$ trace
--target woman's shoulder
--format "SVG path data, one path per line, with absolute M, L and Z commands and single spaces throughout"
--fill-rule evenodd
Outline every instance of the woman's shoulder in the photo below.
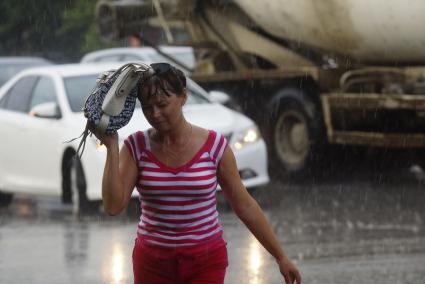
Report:
M 194 136 L 200 139 L 200 140 L 204 140 L 204 141 L 208 139 L 213 135 L 216 135 L 216 133 L 214 130 L 205 128 L 192 124 L 193 132 Z
M 143 131 L 139 130 L 130 134 L 125 138 L 124 142 L 130 146 L 134 147 L 132 148 L 139 147 L 145 148 L 146 144 L 146 137 L 144 136 L 148 135 L 148 134 L 147 130 Z
M 147 134 L 147 130 L 143 131 L 142 130 L 138 130 L 136 131 L 131 133 L 127 135 L 127 137 L 125 139 L 135 138 L 139 138 L 143 137 Z
M 193 124 L 192 125 L 194 130 L 197 129 L 198 133 L 199 135 L 199 133 L 204 136 L 215 135 L 221 135 L 216 130 L 208 128 L 206 128 Z
M 194 129 L 197 128 L 195 137 L 198 137 L 200 140 L 205 141 L 210 141 L 215 142 L 213 141 L 217 140 L 217 142 L 222 140 L 227 143 L 224 144 L 226 144 L 228 143 L 226 135 L 224 135 L 216 130 L 204 128 L 199 126 L 193 125 Z

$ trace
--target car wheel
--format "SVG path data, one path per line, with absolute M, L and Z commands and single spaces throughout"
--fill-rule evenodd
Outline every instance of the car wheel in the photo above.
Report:
M 281 162 L 288 171 L 295 171 L 299 170 L 303 167 L 311 149 L 310 136 L 308 129 L 307 117 L 300 108 L 286 108 L 281 110 L 275 124 L 275 130 L 273 136 L 274 151 Z
M 13 199 L 13 194 L 9 193 L 5 193 L 0 191 L 0 207 L 8 207 L 11 203 Z
M 92 213 L 95 209 L 95 203 L 90 202 L 87 197 L 86 190 L 87 186 L 86 185 L 86 181 L 83 168 L 80 159 L 73 159 L 69 168 L 68 174 L 69 176 L 68 181 L 69 179 L 69 186 L 71 197 L 72 208 L 74 213 L 79 214 L 83 214 Z

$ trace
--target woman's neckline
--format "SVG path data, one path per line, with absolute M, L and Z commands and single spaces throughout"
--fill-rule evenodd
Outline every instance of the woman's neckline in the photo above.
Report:
M 146 146 L 146 152 L 149 157 L 159 166 L 175 174 L 177 174 L 185 170 L 194 164 L 195 161 L 198 160 L 204 151 L 204 150 L 208 145 L 211 137 L 212 131 L 208 129 L 208 133 L 207 137 L 200 147 L 195 153 L 193 157 L 186 162 L 180 166 L 175 167 L 167 165 L 166 163 L 162 161 L 158 158 L 156 156 L 152 151 L 152 145 L 151 141 L 152 141 L 149 134 L 149 129 L 143 132 L 146 140 L 146 145 L 150 145 L 149 150 Z

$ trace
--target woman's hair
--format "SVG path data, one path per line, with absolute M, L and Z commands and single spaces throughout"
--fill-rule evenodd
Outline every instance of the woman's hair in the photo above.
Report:
M 154 69 L 154 74 L 148 78 L 140 82 L 139 83 L 139 100 L 141 100 L 141 95 L 143 91 L 148 91 L 148 99 L 153 95 L 160 93 L 164 93 L 168 96 L 170 95 L 170 91 L 180 97 L 186 87 L 186 78 L 183 72 L 179 69 L 175 67 L 168 63 L 155 63 L 150 65 Z

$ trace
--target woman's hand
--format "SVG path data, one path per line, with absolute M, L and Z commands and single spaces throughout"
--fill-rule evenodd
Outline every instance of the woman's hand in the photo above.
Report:
M 97 130 L 95 126 L 91 126 L 90 124 L 89 128 L 90 132 L 92 132 L 100 142 L 100 143 L 105 145 L 108 148 L 112 145 L 118 144 L 118 135 L 116 131 L 110 134 L 101 133 Z
M 277 261 L 281 273 L 284 277 L 286 284 L 292 284 L 296 283 L 297 284 L 301 284 L 301 277 L 300 273 L 293 263 L 286 257 L 286 256 Z

